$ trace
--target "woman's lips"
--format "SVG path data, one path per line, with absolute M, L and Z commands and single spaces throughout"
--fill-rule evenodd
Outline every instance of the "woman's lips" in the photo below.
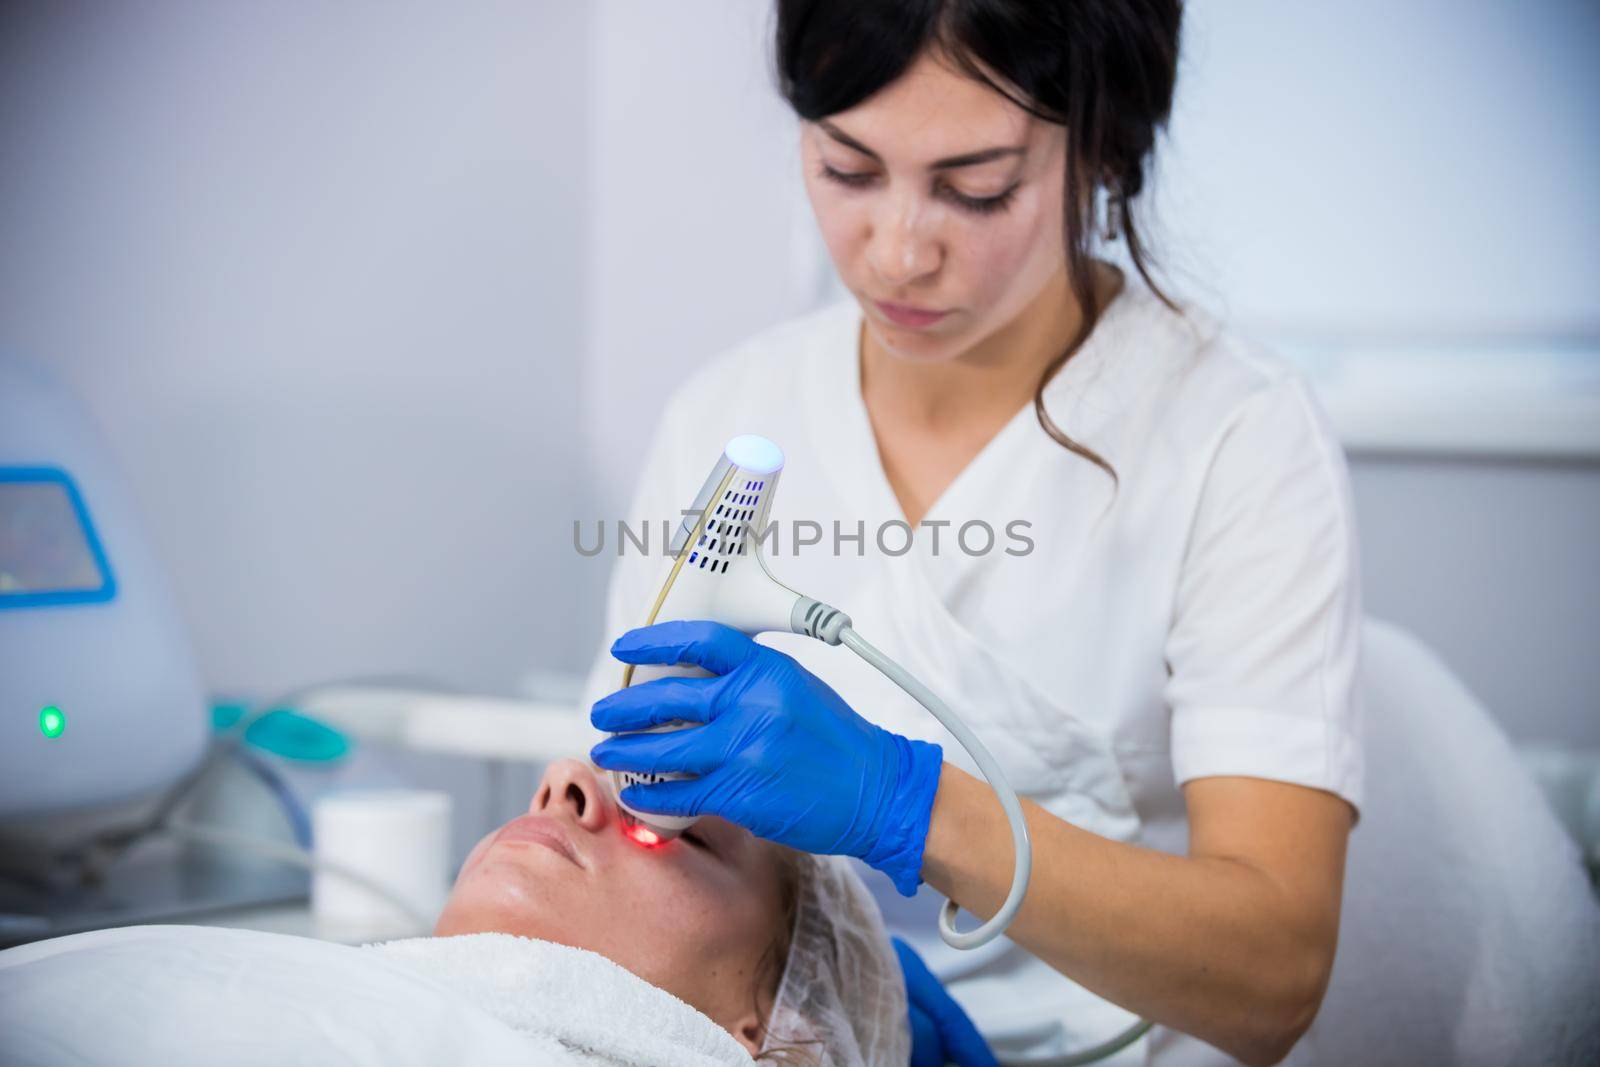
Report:
M 874 301 L 877 308 L 888 318 L 896 324 L 912 328 L 921 328 L 937 322 L 947 315 L 948 311 L 932 311 L 879 301 Z
M 528 814 L 517 818 L 506 824 L 496 835 L 495 842 L 509 841 L 539 844 L 556 852 L 580 868 L 585 866 L 567 834 L 555 820 L 543 815 Z

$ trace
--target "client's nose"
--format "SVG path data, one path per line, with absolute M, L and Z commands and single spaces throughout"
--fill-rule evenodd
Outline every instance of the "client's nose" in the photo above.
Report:
M 546 770 L 530 805 L 530 811 L 570 819 L 588 832 L 599 832 L 608 822 L 609 799 L 592 769 L 576 759 L 563 759 L 550 764 Z

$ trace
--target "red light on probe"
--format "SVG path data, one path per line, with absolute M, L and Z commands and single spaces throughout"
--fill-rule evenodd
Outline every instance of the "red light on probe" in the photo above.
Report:
M 636 823 L 626 828 L 625 833 L 635 841 L 644 846 L 651 847 L 658 845 L 661 841 L 660 836 L 648 827 Z

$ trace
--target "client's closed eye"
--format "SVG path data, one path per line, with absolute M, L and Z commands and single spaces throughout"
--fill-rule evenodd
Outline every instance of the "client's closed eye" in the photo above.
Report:
M 715 855 L 715 850 L 711 848 L 706 839 L 694 832 L 686 830 L 679 834 L 681 838 L 698 848 L 709 853 Z

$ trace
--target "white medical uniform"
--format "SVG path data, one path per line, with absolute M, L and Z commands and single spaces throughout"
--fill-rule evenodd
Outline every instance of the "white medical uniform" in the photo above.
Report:
M 659 542 L 662 519 L 675 526 L 732 435 L 759 432 L 787 453 L 771 516 L 780 527 L 770 570 L 786 585 L 845 610 L 859 632 L 941 694 L 990 748 L 1020 792 L 1070 823 L 1116 839 L 1182 853 L 1188 834 L 1181 784 L 1205 776 L 1243 775 L 1318 787 L 1359 805 L 1362 773 L 1356 684 L 1360 606 L 1353 508 L 1342 451 L 1306 382 L 1293 367 L 1191 310 L 1179 317 L 1130 279 L 1081 349 L 1046 386 L 1045 402 L 1057 425 L 1113 465 L 1121 484 L 1045 435 L 1030 404 L 1019 410 L 932 505 L 908 552 L 904 517 L 883 471 L 859 385 L 860 308 L 850 299 L 781 324 L 724 353 L 681 385 L 666 404 L 635 493 L 630 522 L 651 519 L 651 557 L 629 545 L 612 572 L 605 641 L 643 623 L 667 567 Z M 915 946 L 1001 1054 L 1069 1052 L 1105 1040 L 1134 1021 L 1004 938 L 971 952 L 948 949 L 934 928 L 940 897 L 927 886 L 908 900 L 875 872 L 868 877 L 892 930 Z M 966 753 L 923 709 L 847 651 L 791 634 L 765 634 L 759 640 L 792 654 L 866 718 L 905 735 L 942 743 L 946 760 L 977 773 Z M 1234 1062 L 1210 1045 L 1159 1027 L 1111 1063 L 1208 1064 Z M 622 666 L 602 647 L 589 677 L 584 707 L 620 686 Z M 817 523 L 822 542 L 797 547 L 794 523 Z

